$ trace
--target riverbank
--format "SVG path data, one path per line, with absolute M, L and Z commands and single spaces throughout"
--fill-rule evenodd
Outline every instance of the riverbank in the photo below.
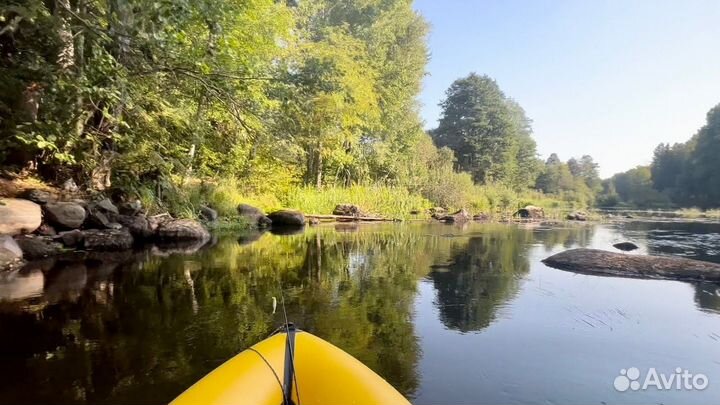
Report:
M 377 185 L 321 188 L 307 187 L 278 188 L 274 193 L 256 194 L 234 180 L 216 181 L 189 179 L 171 186 L 115 188 L 103 193 L 82 191 L 71 180 L 58 187 L 33 179 L 3 180 L 0 184 L 0 234 L 4 234 L 2 256 L 3 268 L 25 261 L 61 255 L 73 250 L 120 251 L 154 242 L 207 241 L 211 231 L 231 231 L 273 228 L 279 232 L 288 227 L 297 229 L 322 222 L 353 222 L 431 220 L 449 223 L 466 223 L 472 221 L 487 221 L 592 220 L 593 216 L 582 211 L 567 212 L 567 204 L 536 192 L 515 193 L 501 186 L 473 186 L 458 201 L 464 202 L 459 206 L 438 206 L 432 201 L 406 188 Z

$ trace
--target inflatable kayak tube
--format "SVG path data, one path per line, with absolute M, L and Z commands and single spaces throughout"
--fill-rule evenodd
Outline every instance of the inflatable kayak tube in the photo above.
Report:
M 307 332 L 297 330 L 290 324 L 263 341 L 240 353 L 211 372 L 188 389 L 174 400 L 170 405 L 354 405 L 409 405 L 408 401 L 387 382 L 355 358 L 331 344 Z

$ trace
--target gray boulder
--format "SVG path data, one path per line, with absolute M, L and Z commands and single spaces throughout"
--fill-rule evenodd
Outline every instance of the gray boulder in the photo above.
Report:
M 35 231 L 36 234 L 44 236 L 53 236 L 57 235 L 57 233 L 55 229 L 50 225 L 46 223 L 42 223 L 40 227 Z
M 132 236 L 137 239 L 142 240 L 151 238 L 154 234 L 157 227 L 156 224 L 152 223 L 143 215 L 132 216 L 126 215 L 117 215 L 117 221 L 123 226 L 127 227 Z
M 611 252 L 593 249 L 578 248 L 565 251 L 544 259 L 543 263 L 554 268 L 580 273 L 654 279 L 667 279 L 691 281 L 699 281 L 720 282 L 720 264 L 679 257 L 665 256 L 650 256 Z
M 23 259 L 23 254 L 22 250 L 18 244 L 11 236 L 7 235 L 0 235 L 0 267 L 4 266 L 15 261 Z
M 24 198 L 31 201 L 41 205 L 51 202 L 55 200 L 51 193 L 43 190 L 35 189 L 28 189 L 23 195 Z
M 165 222 L 159 225 L 156 231 L 156 236 L 161 240 L 169 241 L 172 240 L 208 240 L 210 236 L 209 232 L 199 222 L 188 219 L 174 219 Z
M 480 213 L 473 216 L 473 220 L 476 221 L 482 222 L 483 221 L 488 221 L 490 220 L 490 216 L 488 214 L 482 213 Z
M 335 207 L 332 213 L 334 215 L 346 216 L 361 217 L 368 216 L 358 205 L 352 204 L 339 204 L 335 206 Z
M 280 210 L 269 214 L 268 217 L 272 222 L 272 227 L 301 227 L 305 225 L 305 218 L 302 212 L 294 210 Z
M 138 199 L 133 201 L 130 201 L 119 204 L 119 213 L 123 215 L 127 215 L 132 216 L 137 215 L 141 212 L 143 208 L 141 203 Z
M 118 212 L 119 214 L 118 208 L 108 199 L 104 199 L 99 201 L 88 204 L 87 209 L 87 218 L 84 226 L 88 228 L 111 229 L 119 229 L 121 226 L 117 222 Z
M 49 223 L 56 226 L 67 229 L 75 229 L 81 227 L 87 216 L 86 210 L 80 204 L 72 202 L 59 202 L 57 203 L 49 203 L 44 206 L 45 215 Z
M 524 219 L 544 219 L 545 217 L 544 209 L 536 206 L 529 205 L 515 212 L 514 216 L 518 216 Z
M 40 205 L 28 200 L 9 198 L 0 198 L 0 234 L 8 234 L 13 235 L 33 232 L 41 225 L 42 219 L 42 213 Z
M 472 219 L 472 216 L 464 208 L 454 213 L 439 218 L 441 221 L 449 223 L 463 223 L 468 221 Z
M 131 248 L 134 241 L 132 235 L 125 229 L 116 230 L 114 229 L 110 229 L 94 230 L 87 230 L 82 232 L 84 237 L 83 246 L 85 249 L 92 250 L 123 250 Z
M 587 221 L 587 217 L 588 217 L 587 213 L 586 213 L 582 211 L 578 211 L 568 214 L 566 217 L 567 220 L 582 221 Z
M 64 246 L 69 247 L 81 247 L 83 243 L 84 239 L 84 233 L 81 231 L 76 229 L 70 231 L 60 232 L 54 239 L 61 242 Z
M 263 211 L 257 208 L 247 204 L 239 204 L 237 208 L 238 215 L 244 219 L 252 226 L 260 228 L 265 228 L 271 225 L 272 221 L 265 215 Z
M 441 207 L 433 207 L 428 210 L 429 215 L 430 214 L 432 218 L 436 219 L 440 219 L 446 215 L 447 211 L 445 208 Z
M 23 253 L 23 257 L 26 259 L 33 260 L 40 259 L 56 255 L 64 252 L 62 244 L 54 241 L 49 237 L 24 235 L 16 237 L 16 241 Z
M 62 189 L 67 192 L 74 193 L 80 190 L 79 189 L 73 178 L 68 178 L 62 185 Z
M 106 198 L 104 199 L 99 201 L 93 204 L 98 208 L 98 209 L 107 214 L 111 214 L 118 215 L 119 213 L 119 209 L 114 205 L 110 199 Z
M 218 216 L 218 215 L 217 211 L 211 208 L 206 206 L 202 206 L 200 209 L 200 217 L 205 221 L 209 222 L 213 222 L 217 220 Z

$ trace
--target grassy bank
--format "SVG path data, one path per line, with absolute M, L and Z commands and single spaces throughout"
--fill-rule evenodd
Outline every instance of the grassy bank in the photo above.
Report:
M 518 192 L 501 185 L 472 186 L 461 189 L 455 188 L 442 195 L 453 195 L 452 199 L 443 198 L 441 202 L 425 197 L 420 190 L 414 192 L 405 187 L 378 185 L 355 185 L 348 187 L 328 186 L 318 189 L 314 187 L 296 186 L 284 187 L 272 192 L 255 193 L 233 179 L 219 181 L 208 181 L 190 180 L 166 193 L 159 198 L 151 188 L 141 188 L 136 191 L 145 206 L 159 212 L 168 211 L 174 215 L 185 217 L 195 217 L 201 205 L 207 205 L 216 209 L 221 217 L 232 224 L 236 219 L 236 207 L 242 203 L 253 205 L 267 212 L 283 208 L 295 209 L 314 214 L 330 214 L 336 205 L 342 203 L 356 204 L 369 213 L 392 218 L 408 219 L 414 217 L 410 211 L 421 211 L 420 217 L 426 216 L 427 209 L 436 206 L 443 206 L 451 210 L 466 208 L 473 214 L 484 213 L 496 218 L 512 215 L 518 209 L 527 205 L 536 205 L 544 208 L 549 218 L 563 218 L 568 211 L 585 208 L 583 204 L 530 190 Z

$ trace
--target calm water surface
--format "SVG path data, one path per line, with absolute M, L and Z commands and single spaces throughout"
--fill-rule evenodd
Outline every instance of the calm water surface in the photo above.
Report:
M 720 225 L 670 222 L 631 222 L 561 228 L 532 225 L 472 224 L 464 228 L 433 223 L 323 226 L 293 235 L 261 234 L 219 237 L 213 246 L 177 249 L 157 248 L 132 253 L 106 254 L 34 263 L 19 272 L 0 274 L 0 403 L 160 404 L 168 402 L 188 386 L 227 359 L 266 336 L 284 320 L 272 311 L 272 296 L 279 297 L 282 287 L 290 321 L 348 351 L 390 382 L 416 404 L 588 404 L 621 403 L 707 404 L 720 403 L 720 285 L 589 276 L 551 269 L 540 263 L 548 255 L 577 246 L 612 249 L 611 244 L 629 239 L 641 245 L 640 253 L 681 255 L 720 262 Z M 616 391 L 612 384 L 622 368 L 651 368 L 669 375 L 678 367 L 709 376 L 709 387 L 703 391 Z

